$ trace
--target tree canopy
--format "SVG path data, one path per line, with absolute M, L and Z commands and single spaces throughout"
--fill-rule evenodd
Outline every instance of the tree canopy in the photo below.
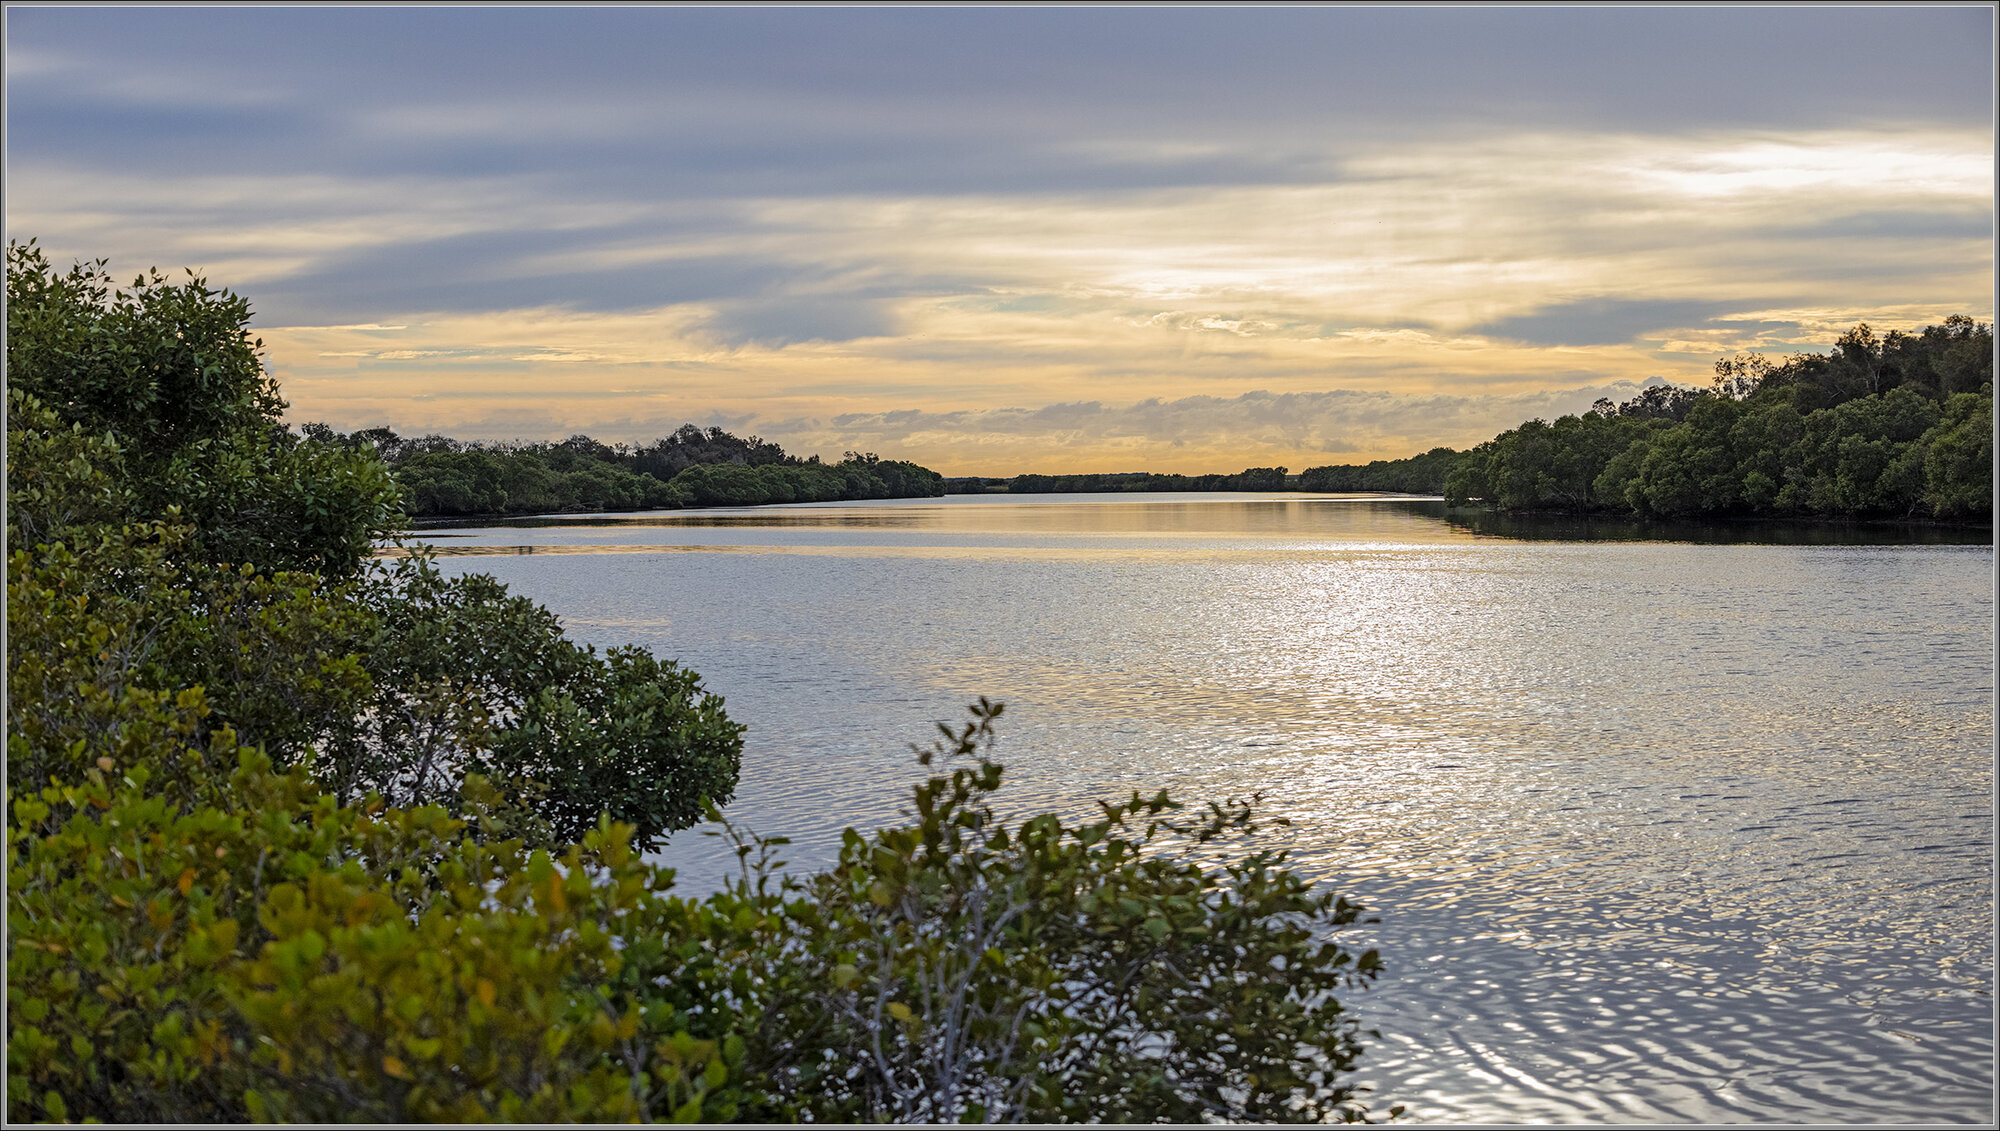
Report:
M 285 406 L 256 352 L 262 346 L 247 330 L 249 302 L 192 275 L 178 284 L 156 271 L 139 276 L 129 288 L 114 287 L 102 260 L 58 273 L 35 244 L 12 243 L 7 257 L 8 395 L 36 420 L 35 437 L 53 436 L 53 425 L 68 429 L 72 459 L 85 443 L 116 487 L 117 517 L 104 509 L 112 499 L 97 495 L 98 518 L 142 521 L 172 518 L 189 529 L 189 551 L 204 560 L 343 573 L 357 569 L 372 542 L 399 526 L 398 491 L 380 462 L 348 449 L 293 436 L 278 419 Z M 23 479 L 27 490 L 59 490 L 47 476 L 63 474 L 37 457 L 55 457 L 34 442 Z M 61 517 L 32 502 L 19 516 L 30 524 Z
M 374 452 L 321 435 L 294 436 L 278 420 L 284 406 L 247 330 L 249 303 L 192 275 L 179 284 L 151 271 L 128 289 L 113 288 L 101 261 L 58 273 L 32 243 L 8 247 L 9 524 L 16 552 L 9 593 L 13 702 L 28 742 L 10 761 L 10 782 L 32 790 L 82 770 L 78 745 L 125 696 L 201 691 L 196 744 L 226 733 L 265 752 L 279 769 L 300 767 L 344 801 L 375 791 L 396 804 L 456 803 L 468 774 L 484 774 L 568 842 L 604 810 L 635 825 L 642 846 L 699 820 L 702 804 L 732 795 L 741 735 L 691 673 L 630 650 L 603 656 L 567 641 L 553 617 L 482 576 L 445 579 L 425 560 L 377 562 L 371 545 L 401 525 L 398 489 Z
M 671 436 L 645 446 L 609 445 L 580 433 L 558 443 L 477 443 L 432 434 L 411 440 L 383 427 L 342 434 L 323 424 L 310 422 L 302 427 L 307 437 L 352 449 L 372 449 L 404 490 L 406 512 L 413 517 L 608 511 L 936 496 L 944 492 L 942 476 L 916 464 L 852 452 L 836 465 L 789 455 L 778 445 L 755 436 L 741 439 L 716 426 L 705 430 L 688 423 Z
M 1754 354 L 1721 359 L 1711 389 L 1657 386 L 1620 405 L 1602 399 L 1588 414 L 1528 422 L 1466 452 L 1446 478 L 1443 493 L 1455 503 L 1478 499 L 1504 510 L 1594 511 L 1644 517 L 1864 517 L 1983 521 L 1992 514 L 1992 328 L 1958 315 L 1914 334 L 1894 332 L 1879 338 L 1864 324 L 1844 334 L 1827 354 L 1800 354 L 1775 362 Z

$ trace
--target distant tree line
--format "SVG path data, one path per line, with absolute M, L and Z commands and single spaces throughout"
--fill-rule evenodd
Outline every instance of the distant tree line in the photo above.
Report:
M 1477 499 L 1504 511 L 1596 512 L 1641 517 L 1855 517 L 1990 520 L 1992 509 L 1992 328 L 1961 315 L 1913 334 L 1893 332 L 1878 338 L 1864 323 L 1841 336 L 1829 354 L 1798 354 L 1777 362 L 1753 353 L 1722 359 L 1710 389 L 1657 386 L 1622 404 L 1601 399 L 1588 414 L 1527 422 L 1465 453 L 1449 471 L 1441 493 L 1457 504 Z
M 1026 474 L 1010 477 L 955 477 L 944 480 L 945 494 L 1010 493 L 1081 493 L 1279 491 L 1291 488 L 1311 491 L 1440 494 L 1444 476 L 1459 453 L 1442 447 L 1409 460 L 1379 461 L 1363 466 L 1332 466 L 1313 468 L 1293 477 L 1285 467 L 1249 468 L 1234 474 L 1185 475 L 1142 472 L 1062 474 Z
M 1385 492 L 1415 494 L 1441 494 L 1446 479 L 1462 454 L 1448 447 L 1436 447 L 1418 456 L 1400 460 L 1377 460 L 1365 465 L 1333 465 L 1310 468 L 1301 474 L 1297 485 L 1300 490 L 1328 492 Z
M 1747 353 L 1720 360 L 1710 389 L 1658 384 L 1619 404 L 1602 398 L 1585 414 L 1529 421 L 1463 453 L 1441 446 L 1407 459 L 1312 467 L 1288 481 L 1283 468 L 1253 468 L 1236 475 L 1088 474 L 948 479 L 949 492 L 1269 491 L 1382 492 L 1443 495 L 1452 503 L 1480 502 L 1502 511 L 1593 513 L 1639 518 L 1892 518 L 1961 521 L 1991 520 L 1993 328 L 1962 315 L 1912 334 L 1894 331 L 1879 337 L 1864 323 L 1842 335 L 1828 354 L 1802 353 L 1778 360 Z
M 1057 475 L 1023 474 L 1006 481 L 1005 490 L 1012 493 L 1247 491 L 1273 491 L 1286 489 L 1287 469 L 1283 467 L 1249 468 L 1237 474 L 1210 474 L 1194 476 L 1137 472 Z
M 671 435 L 644 446 L 608 445 L 581 433 L 559 442 L 525 444 L 467 442 L 436 435 L 407 439 L 384 427 L 342 434 L 323 424 L 307 423 L 302 430 L 307 439 L 351 448 L 372 447 L 405 492 L 407 513 L 417 517 L 622 510 L 936 496 L 945 493 L 941 475 L 912 463 L 881 459 L 873 453 L 847 452 L 837 465 L 789 455 L 776 443 L 688 424 Z

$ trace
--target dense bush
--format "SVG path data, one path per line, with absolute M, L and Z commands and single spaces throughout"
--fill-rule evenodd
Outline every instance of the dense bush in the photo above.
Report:
M 765 987 L 746 1062 L 761 1100 L 750 1112 L 756 1118 L 846 1122 L 1293 1121 L 1361 1120 L 1366 1113 L 1353 1087 L 1337 1082 L 1361 1054 L 1359 1027 L 1333 995 L 1378 973 L 1375 952 L 1352 956 L 1329 938 L 1360 909 L 1307 887 L 1273 850 L 1233 855 L 1257 830 L 1249 805 L 1212 806 L 1205 818 L 1181 823 L 1167 794 L 1103 805 L 1103 819 L 1071 826 L 1048 814 L 1011 826 L 997 819 L 988 801 L 1003 772 L 986 754 L 1000 706 L 980 701 L 969 722 L 922 755 L 951 765 L 913 789 L 912 824 L 867 835 L 847 830 L 838 866 L 770 892 L 763 869 L 749 869 L 721 900 L 775 910 L 773 943 L 750 952 L 754 983 Z M 770 847 L 739 840 L 740 851 Z
M 944 492 L 942 476 L 914 464 L 850 451 L 839 465 L 788 456 L 779 445 L 751 436 L 746 441 L 717 428 L 684 427 L 673 436 L 640 448 L 606 445 L 581 434 L 555 444 L 477 444 L 434 435 L 408 440 L 383 427 L 344 435 L 316 422 L 302 426 L 306 438 L 329 449 L 370 450 L 386 462 L 405 493 L 408 514 L 416 517 L 604 511 L 938 496 Z
M 686 505 L 685 495 L 665 482 L 595 459 L 550 460 L 534 448 L 510 451 L 473 449 L 458 451 L 426 451 L 413 454 L 393 467 L 396 478 L 408 492 L 410 514 L 421 516 L 652 509 Z
M 1478 499 L 1504 510 L 1596 511 L 1654 517 L 1840 517 L 1988 519 L 1992 512 L 1992 335 L 1989 327 L 1956 317 L 1913 336 L 1893 333 L 1878 341 L 1864 325 L 1843 336 L 1829 355 L 1799 355 L 1779 365 L 1754 356 L 1722 360 L 1713 390 L 1654 388 L 1621 406 L 1602 400 L 1589 414 L 1526 423 L 1466 452 L 1447 476 L 1443 493 L 1455 503 Z
M 880 460 L 872 455 L 847 454 L 849 458 L 831 465 L 814 462 L 753 465 L 723 462 L 697 464 L 680 471 L 670 484 L 693 506 L 742 506 L 775 503 L 836 501 L 881 498 L 934 497 L 943 494 L 943 478 L 935 472 L 907 462 Z
M 790 480 L 775 468 L 758 468 L 745 465 L 724 463 L 697 465 L 679 473 L 673 481 L 693 505 L 704 506 L 733 506 L 756 505 L 767 501 L 793 502 L 796 493 Z
M 11 408 L 32 406 L 34 434 L 52 437 L 58 427 L 107 440 L 100 454 L 116 462 L 119 517 L 138 521 L 165 518 L 170 507 L 191 532 L 190 553 L 210 562 L 252 563 L 262 568 L 352 569 L 365 555 L 371 540 L 393 530 L 401 516 L 397 488 L 380 462 L 345 447 L 296 438 L 277 421 L 284 406 L 247 330 L 248 302 L 226 291 L 211 291 L 199 277 L 177 285 L 153 271 L 122 291 L 112 285 L 102 261 L 57 273 L 34 244 L 9 244 L 7 255 L 7 376 Z
M 724 803 L 732 797 L 740 766 L 742 728 L 725 717 L 721 699 L 705 693 L 696 674 L 631 647 L 602 654 L 567 639 L 554 615 L 482 574 L 446 578 L 421 556 L 381 564 L 361 585 L 362 602 L 373 613 L 372 630 L 360 644 L 361 663 L 373 684 L 366 710 L 328 737 L 306 759 L 327 789 L 349 803 L 372 791 L 395 805 L 454 803 L 468 774 L 485 775 L 522 816 L 515 832 L 542 843 L 569 843 L 593 826 L 603 810 L 634 826 L 640 848 L 656 847 L 669 833 L 698 822 L 705 802 Z
M 283 406 L 242 326 L 249 306 L 228 293 L 148 275 L 130 293 L 110 289 L 100 263 L 57 274 L 31 244 L 8 248 L 8 369 L 24 378 L 9 394 L 8 522 L 16 550 L 8 576 L 13 737 L 26 740 L 9 764 L 10 782 L 32 789 L 74 778 L 86 740 L 116 730 L 123 703 L 199 689 L 205 705 L 195 744 L 224 729 L 266 752 L 280 768 L 304 767 L 345 801 L 376 790 L 398 804 L 453 800 L 467 773 L 486 773 L 564 843 L 577 836 L 605 809 L 636 826 L 642 846 L 697 821 L 704 801 L 725 801 L 734 790 L 741 735 L 691 673 L 633 652 L 599 656 L 564 639 L 553 617 L 480 577 L 445 580 L 424 562 L 372 563 L 369 546 L 398 520 L 396 489 L 370 449 L 324 433 L 295 439 L 275 419 Z
M 66 599 L 93 574 L 55 571 L 24 549 L 12 562 L 9 620 L 17 652 L 10 723 L 10 1117 L 143 1121 L 728 1118 L 1196 1118 L 1203 1112 L 1266 1119 L 1362 1113 L 1338 1079 L 1359 1055 L 1358 1032 L 1330 992 L 1375 971 L 1327 939 L 1355 910 L 1307 890 L 1274 853 L 1211 861 L 1224 836 L 1252 829 L 1241 808 L 1176 831 L 1164 796 L 1109 808 L 1103 821 L 1069 828 L 1046 816 L 1010 830 L 985 805 L 1001 770 L 986 758 L 918 787 L 912 827 L 847 836 L 839 868 L 778 884 L 762 869 L 703 901 L 670 897 L 670 876 L 634 856 L 636 830 L 586 806 L 646 778 L 610 761 L 642 745 L 603 726 L 645 729 L 645 710 L 542 706 L 557 726 L 591 718 L 539 763 L 579 775 L 565 810 L 468 774 L 450 791 L 453 808 L 390 805 L 375 791 L 341 802 L 302 767 L 284 775 L 216 718 L 201 687 L 142 687 L 118 661 L 140 648 L 121 604 Z M 555 637 L 537 654 L 492 657 L 532 686 L 536 672 L 578 661 Z M 660 698 L 646 656 L 629 654 L 604 694 Z M 982 709 L 947 753 L 978 756 L 998 707 Z M 277 623 L 326 611 L 308 595 L 270 605 Z M 312 637 L 311 625 L 273 624 L 285 648 Z M 512 638 L 501 623 L 467 618 L 467 630 Z M 680 782 L 654 799 L 695 796 Z M 483 763 L 520 774 L 523 761 Z
M 838 868 L 803 879 L 773 879 L 770 840 L 738 842 L 758 855 L 725 890 L 695 901 L 671 894 L 672 872 L 646 864 L 609 819 L 555 854 L 482 831 L 492 798 L 475 778 L 468 817 L 368 800 L 348 807 L 221 732 L 192 760 L 158 756 L 186 745 L 203 704 L 191 693 L 148 709 L 149 740 L 96 758 L 74 783 L 16 794 L 9 821 L 9 1118 L 118 1121 L 855 1120 L 1361 1120 L 1368 1109 L 1340 1078 L 1360 1056 L 1359 1028 L 1333 994 L 1376 975 L 1374 952 L 1353 956 L 1327 938 L 1358 909 L 1307 889 L 1276 852 L 1218 852 L 1256 827 L 1246 806 L 1216 806 L 1207 819 L 1179 825 L 1165 795 L 1106 806 L 1104 820 L 1070 827 L 1047 815 L 1010 828 L 985 803 L 1002 776 L 980 747 L 999 708 L 983 703 L 944 753 L 978 760 L 918 785 L 914 825 L 847 837 Z M 235 758 L 235 770 L 185 802 L 161 795 L 157 776 Z
M 631 977 L 628 939 L 709 938 L 713 917 L 660 895 L 672 875 L 644 864 L 628 844 L 629 829 L 607 825 L 558 855 L 480 836 L 436 807 L 339 806 L 301 774 L 273 774 L 264 756 L 219 736 L 210 757 L 236 756 L 237 766 L 201 804 L 172 804 L 157 791 L 159 763 L 123 763 L 105 754 L 76 783 L 15 796 L 9 822 L 9 1119 L 144 1122 L 731 1119 L 743 1041 L 696 1040 L 688 1031 L 717 1028 L 673 1009 L 674 995 L 724 998 L 728 977 L 714 965 L 677 964 L 666 988 Z M 159 746 L 176 741 L 172 713 Z
M 1310 468 L 1300 474 L 1298 485 L 1299 490 L 1333 492 L 1387 492 L 1417 494 L 1442 494 L 1445 480 L 1460 454 L 1449 447 L 1436 447 L 1418 456 L 1400 460 L 1377 460 L 1365 465 L 1329 465 Z

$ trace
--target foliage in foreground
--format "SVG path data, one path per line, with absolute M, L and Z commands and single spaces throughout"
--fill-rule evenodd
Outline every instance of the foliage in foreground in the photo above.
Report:
M 1349 954 L 1330 938 L 1360 908 L 1311 888 L 1287 867 L 1284 851 L 1254 848 L 1257 826 L 1250 804 L 1212 805 L 1202 818 L 1184 822 L 1166 793 L 1102 806 L 1102 819 L 1070 826 L 1048 813 L 1013 826 L 998 820 L 988 801 L 1003 773 L 986 753 L 1000 705 L 979 701 L 970 721 L 921 756 L 951 765 L 913 789 L 913 824 L 867 835 L 847 830 L 838 866 L 769 893 L 761 869 L 751 868 L 727 896 L 782 906 L 782 944 L 751 956 L 767 995 L 749 1059 L 770 1105 L 759 1116 L 852 1121 L 1356 1121 L 1367 1114 L 1353 1087 L 1338 1082 L 1362 1054 L 1359 1028 L 1333 995 L 1378 973 L 1376 952 Z M 741 852 L 772 847 L 740 841 Z
M 1361 1034 L 1334 994 L 1377 975 L 1375 953 L 1349 954 L 1329 937 L 1359 909 L 1309 888 L 1274 850 L 1238 851 L 1257 829 L 1249 806 L 1220 806 L 1185 824 L 1165 794 L 1104 806 L 1102 820 L 1069 826 L 1047 814 L 1010 827 L 987 804 L 1003 773 L 984 753 L 999 706 L 986 704 L 932 753 L 964 762 L 917 785 L 910 825 L 845 837 L 839 866 L 801 879 L 773 875 L 774 840 L 739 839 L 743 876 L 702 900 L 671 894 L 672 875 L 633 852 L 630 827 L 604 820 L 579 843 L 556 853 L 479 835 L 492 795 L 475 779 L 471 813 L 339 802 L 221 731 L 193 747 L 204 705 L 194 690 L 134 706 L 123 743 L 106 744 L 75 782 L 15 796 L 9 818 L 9 1118 L 120 1121 L 865 1120 L 1364 1120 L 1367 1110 L 1338 1078 L 1356 1064 Z M 234 758 L 228 778 L 163 791 L 160 776 Z
M 277 420 L 284 406 L 246 329 L 248 303 L 197 278 L 176 285 L 154 272 L 119 290 L 99 262 L 58 273 L 32 243 L 8 247 L 8 486 L 11 733 L 29 740 L 9 763 L 9 786 L 34 790 L 78 774 L 85 762 L 75 742 L 116 727 L 127 696 L 203 692 L 202 738 L 224 726 L 284 768 L 303 767 L 343 802 L 376 790 L 391 804 L 458 804 L 468 775 L 485 775 L 512 805 L 515 832 L 557 845 L 582 837 L 603 809 L 636 826 L 640 846 L 652 846 L 734 793 L 742 735 L 692 673 L 631 648 L 602 655 L 567 640 L 553 615 L 479 575 L 445 578 L 425 560 L 374 561 L 370 546 L 401 523 L 397 487 L 374 454 L 319 437 L 293 438 Z
M 731 1117 L 722 1061 L 742 1048 L 695 1040 L 667 1004 L 643 1005 L 616 985 L 630 964 L 616 939 L 655 930 L 676 906 L 655 894 L 670 878 L 643 865 L 629 847 L 629 826 L 604 830 L 557 856 L 510 841 L 484 843 L 438 807 L 339 806 L 300 773 L 274 774 L 260 753 L 237 748 L 238 768 L 202 805 L 175 805 L 159 792 L 153 764 L 124 765 L 105 754 L 78 783 L 15 799 L 9 822 L 9 1119 L 141 1122 L 536 1120 Z M 190 694 L 167 728 L 184 729 L 201 704 Z
M 7 370 L 10 415 L 31 404 L 35 419 L 26 425 L 38 454 L 65 458 L 37 460 L 40 471 L 74 485 L 89 472 L 71 464 L 96 460 L 104 465 L 88 505 L 100 520 L 153 521 L 172 517 L 189 528 L 191 556 L 206 562 L 342 574 L 359 567 L 373 540 L 392 532 L 399 522 L 398 491 L 381 463 L 353 450 L 294 437 L 278 420 L 284 406 L 247 330 L 248 301 L 193 276 L 178 285 L 154 270 L 124 289 L 114 286 L 102 261 L 58 273 L 32 242 L 7 247 Z M 48 539 L 47 523 L 10 521 L 15 546 Z M 61 495 L 19 509 L 22 515 L 40 520 Z M 18 445 L 10 438 L 10 481 Z

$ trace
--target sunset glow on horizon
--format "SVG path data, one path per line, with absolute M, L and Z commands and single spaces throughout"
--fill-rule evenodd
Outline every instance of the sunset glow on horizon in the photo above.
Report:
M 800 454 L 872 450 L 954 475 L 1078 471 L 1204 472 L 1397 458 L 1631 395 L 1649 379 L 1705 385 L 1719 356 L 1820 350 L 1856 322 L 1884 331 L 1994 314 L 1991 8 L 1904 9 L 786 9 L 9 9 L 8 236 L 35 239 L 57 260 L 108 258 L 115 277 L 191 267 L 247 298 L 294 420 L 476 438 L 651 440 L 689 421 L 762 436 Z

